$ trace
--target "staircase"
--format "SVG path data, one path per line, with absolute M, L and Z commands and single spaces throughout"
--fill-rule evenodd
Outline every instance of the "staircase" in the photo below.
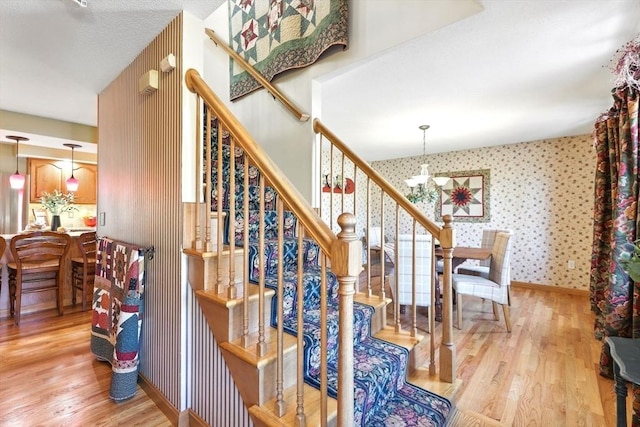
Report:
M 215 95 L 203 92 L 207 105 L 202 133 L 206 145 L 204 151 L 204 177 L 198 176 L 197 182 L 204 182 L 205 203 L 185 204 L 185 217 L 193 218 L 192 247 L 187 249 L 189 280 L 255 425 L 408 425 L 445 425 L 453 413 L 450 400 L 407 381 L 422 362 L 415 352 L 423 337 L 386 326 L 386 308 L 390 300 L 384 296 L 355 293 L 357 276 L 361 269 L 361 244 L 357 237 L 355 217 L 349 214 L 339 215 L 340 233 L 336 236 L 314 216 L 302 199 L 295 201 L 287 197 L 288 188 L 279 189 L 278 174 L 270 172 L 271 165 L 235 143 L 241 140 L 228 131 L 237 125 L 216 103 Z M 187 76 L 188 85 L 203 84 L 198 76 Z

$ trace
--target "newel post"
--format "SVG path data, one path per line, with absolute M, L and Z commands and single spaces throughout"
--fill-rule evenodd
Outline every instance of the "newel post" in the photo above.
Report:
M 334 242 L 331 252 L 331 268 L 337 277 L 339 284 L 338 294 L 339 298 L 339 328 L 338 343 L 339 347 L 338 364 L 338 382 L 339 386 L 337 403 L 338 407 L 337 425 L 341 427 L 352 426 L 354 422 L 354 381 L 353 358 L 353 300 L 355 292 L 355 285 L 357 277 L 362 267 L 362 244 L 355 231 L 356 220 L 353 214 L 344 213 L 339 216 L 337 221 L 341 229 L 337 236 L 338 240 Z
M 444 224 L 439 237 L 440 244 L 443 251 L 443 283 L 442 287 L 443 291 L 443 305 L 442 338 L 439 352 L 440 356 L 440 365 L 439 376 L 441 380 L 451 383 L 455 381 L 457 374 L 456 348 L 453 342 L 452 317 L 453 319 L 452 288 L 452 266 L 453 250 L 456 245 L 455 232 L 452 225 L 453 219 L 451 215 L 443 216 Z

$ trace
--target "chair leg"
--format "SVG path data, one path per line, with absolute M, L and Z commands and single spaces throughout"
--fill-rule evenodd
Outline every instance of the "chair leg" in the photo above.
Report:
M 57 306 L 58 312 L 60 316 L 63 315 L 64 309 L 64 296 L 63 279 L 59 272 L 57 273 L 56 274 L 56 280 L 58 285 L 57 288 L 56 292 L 57 298 Z
M 457 297 L 457 304 L 456 302 L 457 310 L 457 319 L 458 329 L 462 331 L 462 294 L 458 293 L 456 299 Z
M 82 312 L 86 311 L 87 299 L 87 282 L 88 280 L 86 271 L 83 271 L 82 292 L 81 291 L 82 297 Z
M 19 325 L 20 321 L 21 309 L 21 294 L 22 292 L 21 287 L 21 283 L 16 283 L 14 294 L 14 319 L 15 325 Z
M 503 309 L 507 331 L 510 333 L 512 329 L 511 327 L 510 310 L 508 304 L 503 304 Z
M 492 302 L 494 318 L 494 320 L 499 321 L 500 319 L 500 317 L 498 307 L 498 303 L 494 302 Z

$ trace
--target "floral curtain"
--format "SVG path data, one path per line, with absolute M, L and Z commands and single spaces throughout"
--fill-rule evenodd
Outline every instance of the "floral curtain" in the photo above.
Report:
M 633 242 L 640 238 L 640 226 L 638 212 L 639 170 L 640 160 L 639 155 L 638 122 L 640 70 L 640 46 L 637 41 L 627 46 L 627 50 L 618 64 L 618 75 L 625 74 L 624 82 L 613 91 L 613 107 L 598 119 L 595 125 L 595 144 L 597 159 L 595 182 L 594 229 L 590 290 L 591 307 L 596 316 L 595 325 L 595 337 L 602 340 L 607 336 L 620 336 L 640 339 L 640 283 L 633 282 L 624 270 L 620 260 L 628 258 L 634 249 Z M 612 362 L 608 346 L 603 344 L 600 360 L 600 375 L 613 377 Z M 634 387 L 633 426 L 640 426 L 640 387 Z

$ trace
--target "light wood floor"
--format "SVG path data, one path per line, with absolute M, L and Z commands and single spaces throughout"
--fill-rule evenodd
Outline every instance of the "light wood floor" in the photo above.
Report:
M 457 347 L 458 375 L 464 381 L 457 398 L 457 410 L 452 426 L 596 426 L 613 427 L 615 423 L 615 400 L 612 381 L 596 374 L 601 343 L 593 338 L 592 328 L 593 320 L 587 298 L 555 292 L 513 288 L 512 333 L 507 334 L 503 321 L 493 322 L 490 304 L 479 299 L 466 298 L 463 331 L 454 330 L 454 339 Z M 90 350 L 89 313 L 67 311 L 61 318 L 52 311 L 23 316 L 20 327 L 14 326 L 11 319 L 0 320 L 0 426 L 67 425 L 115 426 L 128 425 L 161 426 L 172 425 L 141 388 L 134 399 L 121 403 L 114 403 L 108 397 L 111 369 L 107 363 L 96 361 Z M 424 330 L 427 322 L 426 310 L 418 312 L 418 327 Z M 442 336 L 438 325 L 435 337 Z M 630 414 L 631 403 L 628 397 L 627 409 Z
M 108 363 L 97 361 L 90 350 L 90 311 L 84 312 L 65 308 L 65 314 L 58 317 L 55 309 L 35 314 L 23 315 L 19 326 L 15 326 L 12 319 L 0 319 L 0 426 L 171 426 L 170 422 L 139 386 L 136 397 L 121 403 L 115 403 L 109 399 L 109 389 L 111 377 L 111 367 Z
M 602 344 L 593 335 L 594 315 L 590 312 L 588 297 L 572 295 L 556 291 L 535 290 L 512 287 L 512 333 L 507 333 L 504 320 L 494 321 L 491 302 L 467 296 L 464 303 L 462 332 L 454 327 L 453 336 L 457 351 L 458 375 L 463 381 L 456 400 L 457 411 L 451 423 L 452 427 L 487 426 L 537 426 L 556 427 L 591 426 L 614 427 L 616 407 L 613 380 L 600 376 L 597 369 Z M 417 318 L 419 333 L 427 336 L 427 309 L 419 307 Z M 411 314 L 409 308 L 401 318 L 402 329 L 410 331 Z M 436 321 L 436 346 L 441 341 L 441 324 Z M 631 419 L 631 389 L 627 398 L 627 420 Z M 389 306 L 388 318 L 391 323 L 392 310 Z M 373 281 L 373 290 L 380 286 Z M 387 284 L 387 296 L 391 295 Z

